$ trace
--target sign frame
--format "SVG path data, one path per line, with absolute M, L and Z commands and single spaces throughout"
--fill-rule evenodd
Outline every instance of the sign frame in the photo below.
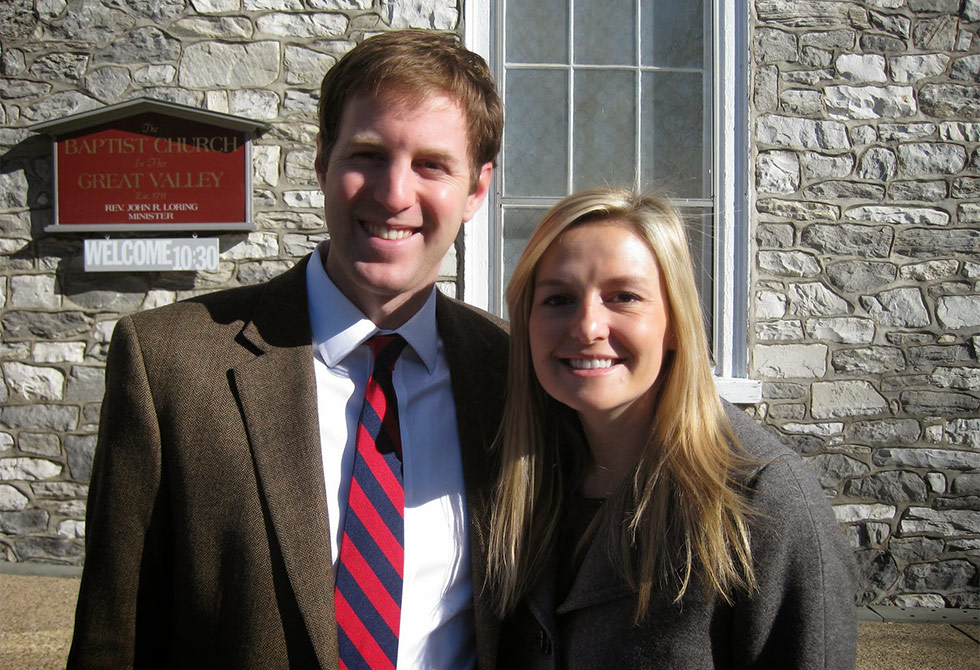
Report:
M 87 233 L 193 232 L 256 231 L 252 201 L 252 139 L 268 128 L 265 124 L 244 118 L 159 100 L 138 98 L 129 101 L 33 125 L 32 130 L 45 133 L 51 137 L 53 160 L 53 224 L 46 226 L 43 231 L 54 233 Z M 84 134 L 84 130 L 94 128 L 99 132 L 112 132 L 114 123 L 125 122 L 136 116 L 159 117 L 175 125 L 186 124 L 196 127 L 206 126 L 241 137 L 244 164 L 242 175 L 231 174 L 228 179 L 241 179 L 243 202 L 234 201 L 234 209 L 243 213 L 242 220 L 194 221 L 194 215 L 181 213 L 181 220 L 168 221 L 166 216 L 144 216 L 151 220 L 131 221 L 112 221 L 110 215 L 105 222 L 96 221 L 79 223 L 63 223 L 60 180 L 63 170 L 59 163 L 59 142 L 70 135 Z M 159 202 L 140 205 L 148 213 L 172 211 L 184 203 L 169 203 L 167 198 L 161 198 Z

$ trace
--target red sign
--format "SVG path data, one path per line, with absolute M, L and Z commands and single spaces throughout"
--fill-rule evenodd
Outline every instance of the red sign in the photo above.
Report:
M 194 227 L 219 227 L 223 224 L 240 225 L 248 221 L 246 208 L 248 176 L 246 158 L 247 132 L 153 112 L 147 112 L 62 135 L 56 139 L 57 193 L 56 224 L 60 226 L 104 225 L 128 230 Z

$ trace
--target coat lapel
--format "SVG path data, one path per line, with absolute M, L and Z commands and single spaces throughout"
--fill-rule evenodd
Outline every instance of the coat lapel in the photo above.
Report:
M 305 280 L 305 260 L 280 277 L 270 281 L 256 308 L 253 319 L 242 331 L 242 337 L 260 353 L 255 358 L 233 369 L 232 373 L 259 481 L 292 591 L 321 666 L 328 667 L 336 663 L 336 631 L 333 607 L 333 579 L 319 434 L 312 347 Z

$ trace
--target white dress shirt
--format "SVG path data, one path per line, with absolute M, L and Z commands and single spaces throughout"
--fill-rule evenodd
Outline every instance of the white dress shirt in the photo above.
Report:
M 476 656 L 472 606 L 472 583 L 466 502 L 457 425 L 448 365 L 435 322 L 435 288 L 422 308 L 396 331 L 409 343 L 394 366 L 393 383 L 397 398 L 402 441 L 405 503 L 404 516 L 404 572 L 397 668 L 474 668 Z M 363 342 L 380 330 L 335 287 L 322 265 L 328 242 L 321 243 L 309 262 L 306 275 L 313 340 L 319 428 L 330 532 L 331 553 L 335 568 L 338 560 L 355 447 L 356 427 L 372 365 L 370 350 Z

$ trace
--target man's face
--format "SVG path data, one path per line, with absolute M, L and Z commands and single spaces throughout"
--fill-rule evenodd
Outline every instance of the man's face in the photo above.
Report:
M 325 156 L 319 136 L 315 171 L 325 198 L 325 217 L 330 239 L 325 269 L 340 291 L 380 327 L 397 327 L 422 305 L 437 277 L 441 261 L 455 239 L 462 222 L 472 217 L 486 196 L 493 168 L 489 162 L 481 167 L 476 188 L 472 191 L 466 115 L 452 98 L 442 95 L 403 98 L 383 95 L 359 95 L 346 102 L 336 141 Z

